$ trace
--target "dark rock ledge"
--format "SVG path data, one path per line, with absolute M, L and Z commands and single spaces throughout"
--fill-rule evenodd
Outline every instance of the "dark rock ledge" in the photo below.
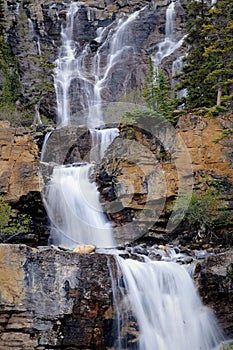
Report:
M 111 338 L 111 322 L 106 315 L 110 315 L 112 297 L 111 282 L 108 265 L 115 262 L 114 257 L 101 254 L 77 254 L 58 250 L 48 247 L 37 249 L 28 247 L 24 245 L 9 245 L 1 244 L 0 250 L 0 350 L 13 349 L 21 350 L 34 349 L 106 349 L 105 340 Z
M 115 260 L 113 255 L 93 253 L 89 254 L 79 254 L 58 250 L 52 247 L 31 248 L 24 245 L 14 245 L 0 244 L 0 350 L 12 349 L 19 350 L 36 349 L 40 350 L 49 349 L 65 349 L 69 350 L 80 349 L 113 349 L 114 312 L 113 311 L 111 279 L 109 269 L 110 265 L 115 272 Z M 196 271 L 196 280 L 204 302 L 213 309 L 227 335 L 233 338 L 233 275 L 232 262 L 233 250 L 229 250 L 222 253 L 212 255 L 197 264 Z

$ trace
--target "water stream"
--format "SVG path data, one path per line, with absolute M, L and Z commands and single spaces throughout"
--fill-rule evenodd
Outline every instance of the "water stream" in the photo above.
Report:
M 154 65 L 155 72 L 158 74 L 159 66 L 163 59 L 166 57 L 170 56 L 171 54 L 182 46 L 184 39 L 184 37 L 178 40 L 176 38 L 176 20 L 175 1 L 171 1 L 166 11 L 166 16 L 165 35 L 164 40 L 157 44 L 157 51 L 152 57 L 152 58 Z
M 222 340 L 223 336 L 214 316 L 209 308 L 205 307 L 202 303 L 191 278 L 189 274 L 185 268 L 176 263 L 161 261 L 152 261 L 145 257 L 145 262 L 129 259 L 124 259 L 118 256 L 117 261 L 123 277 L 119 279 L 119 282 L 114 291 L 115 299 L 119 303 L 116 308 L 118 317 L 119 336 L 114 348 L 120 350 L 127 349 L 152 350 L 172 350 L 176 349 L 183 350 L 210 350 L 216 347 Z M 133 322 L 138 324 L 140 335 L 133 338 L 130 330 L 130 326 Z M 115 297 L 120 291 L 120 298 Z
M 116 254 L 116 260 L 121 277 L 118 281 L 112 272 L 113 293 L 117 318 L 117 334 L 114 344 L 114 349 L 165 350 L 211 350 L 220 342 L 221 334 L 215 319 L 207 308 L 203 306 L 187 270 L 175 263 L 169 262 L 154 262 L 148 259 L 143 262 L 130 259 L 124 259 Z M 73 39 L 74 25 L 78 25 L 76 16 L 81 7 L 81 3 L 72 2 L 67 13 L 66 24 L 61 28 L 62 43 L 56 65 L 54 81 L 57 99 L 57 125 L 61 127 L 70 125 L 73 117 L 77 118 L 77 111 L 73 109 L 72 103 L 79 101 L 79 107 L 89 109 L 88 122 L 92 139 L 91 159 L 98 161 L 102 159 L 107 148 L 118 134 L 118 129 L 97 129 L 103 122 L 101 112 L 103 91 L 108 85 L 108 79 L 116 66 L 131 54 L 133 50 L 128 33 L 131 23 L 138 18 L 140 10 L 127 17 L 123 18 L 103 29 L 98 29 L 96 41 L 100 44 L 93 58 L 92 71 L 87 73 L 85 66 L 85 58 L 90 52 L 89 43 L 81 49 L 79 44 Z M 45 194 L 45 206 L 51 221 L 51 240 L 53 244 L 71 249 L 78 243 L 93 244 L 101 248 L 109 248 L 115 245 L 111 227 L 105 217 L 99 201 L 99 195 L 96 184 L 92 179 L 94 169 L 92 164 L 82 163 L 81 164 L 59 165 L 55 166 L 50 180 L 46 183 Z M 182 40 L 176 41 L 174 37 L 175 20 L 174 1 L 167 8 L 166 23 L 166 39 L 158 45 L 158 52 L 153 59 L 157 67 L 164 57 L 168 56 L 181 46 Z M 128 335 L 129 324 L 135 323 L 140 330 L 133 337 Z M 120 304 L 121 300 L 126 300 L 122 308 Z M 123 316 L 130 313 L 130 319 Z M 43 147 L 43 153 L 47 151 Z
M 75 247 L 78 243 L 87 244 L 92 244 L 98 247 L 103 247 L 107 248 L 115 246 L 110 225 L 104 217 L 102 208 L 99 201 L 99 195 L 96 184 L 89 179 L 92 169 L 92 164 L 81 163 L 71 166 L 58 166 L 54 168 L 53 174 L 50 182 L 48 186 L 46 195 L 47 201 L 45 202 L 48 214 L 51 220 L 54 224 L 51 231 L 51 238 L 54 244 L 71 249 Z

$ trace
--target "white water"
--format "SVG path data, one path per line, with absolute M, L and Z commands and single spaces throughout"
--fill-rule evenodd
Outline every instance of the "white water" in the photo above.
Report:
M 186 269 L 176 263 L 168 262 L 151 261 L 141 262 L 134 260 L 117 257 L 118 264 L 123 275 L 123 287 L 121 281 L 121 295 L 127 295 L 134 314 L 138 322 L 140 335 L 138 349 L 141 350 L 210 350 L 217 346 L 223 338 L 215 319 L 209 308 L 205 307 L 202 303 L 191 278 Z M 134 347 L 130 346 L 123 346 L 118 344 L 116 349 L 130 349 Z M 125 323 L 123 327 L 128 327 Z
M 173 62 L 172 67 L 172 77 L 176 76 L 177 75 L 182 73 L 183 66 L 184 64 L 183 60 L 184 56 L 180 56 Z M 187 95 L 187 89 L 183 89 L 178 91 L 177 92 L 177 97 L 179 98 L 186 97 Z M 176 84 L 178 84 L 178 80 L 174 78 L 172 80 L 172 87 L 174 92 Z
M 99 194 L 95 182 L 90 182 L 88 176 L 91 166 L 87 164 L 86 166 L 70 167 L 66 167 L 62 166 L 54 168 L 53 174 L 46 191 L 46 196 L 45 205 L 52 223 L 51 238 L 52 243 L 71 249 L 76 245 L 80 243 L 87 244 L 93 244 L 98 247 L 113 247 L 115 244 L 110 224 L 106 222 L 99 200 Z M 103 123 L 101 116 L 101 108 L 94 112 L 91 108 L 97 102 L 101 106 L 101 98 L 98 94 L 99 89 L 95 87 L 98 82 L 100 71 L 96 64 L 93 72 L 89 71 L 88 75 L 85 66 L 85 57 L 91 52 L 88 44 L 82 50 L 78 43 L 74 40 L 74 28 L 78 24 L 77 15 L 82 5 L 81 3 L 71 3 L 67 13 L 66 23 L 61 30 L 62 44 L 56 64 L 55 75 L 54 81 L 57 99 L 57 125 L 60 127 L 71 124 L 73 116 L 72 103 L 79 99 L 82 108 L 90 108 L 89 119 L 92 118 L 92 125 L 96 127 Z M 101 160 L 107 148 L 119 133 L 117 128 L 99 130 L 91 129 L 92 142 L 91 159 L 96 161 Z M 92 85 L 95 79 L 96 84 Z M 94 60 L 96 62 L 96 56 Z
M 45 205 L 53 226 L 52 231 L 52 239 L 57 245 L 71 249 L 78 244 L 92 244 L 100 248 L 104 247 L 106 248 L 114 246 L 114 242 L 111 227 L 105 218 L 99 200 L 99 194 L 95 182 L 90 182 L 89 177 L 92 166 L 91 164 L 80 164 L 80 166 L 71 166 L 67 167 L 63 166 L 55 167 L 49 185 L 46 190 L 45 199 L 46 197 Z
M 119 130 L 116 128 L 111 128 L 109 129 L 105 129 L 101 130 L 95 129 L 90 129 L 90 131 L 92 139 L 92 145 L 90 158 L 93 160 L 100 161 L 104 156 L 104 154 L 107 148 L 119 134 Z
M 74 24 L 74 20 L 75 14 L 78 12 L 80 4 L 76 3 L 71 3 L 68 12 L 66 16 L 66 25 L 62 26 L 61 34 L 62 44 L 60 49 L 59 58 L 55 62 L 56 66 L 54 78 L 54 82 L 57 100 L 57 126 L 64 126 L 70 124 L 71 113 L 70 109 L 71 105 L 71 100 L 70 89 L 72 81 L 74 80 L 78 72 L 77 71 L 76 48 L 77 43 L 73 40 Z
M 176 30 L 175 23 L 176 25 L 175 19 L 176 21 L 175 3 L 173 0 L 169 5 L 166 12 L 166 16 L 165 35 L 164 41 L 158 43 L 157 48 L 157 52 L 152 58 L 154 64 L 155 72 L 158 73 L 158 69 L 160 64 L 164 58 L 169 56 L 176 50 L 180 48 L 183 43 L 184 37 L 179 40 L 176 40 Z
M 120 287 L 121 296 L 128 298 L 136 316 L 140 331 L 139 350 L 210 350 L 219 343 L 221 336 L 215 321 L 208 309 L 203 306 L 190 278 L 186 270 L 174 263 L 148 261 L 144 263 L 129 259 L 124 260 L 118 256 L 118 262 L 126 288 Z M 66 25 L 62 29 L 62 44 L 55 72 L 55 87 L 57 96 L 58 126 L 69 125 L 73 116 L 71 109 L 71 100 L 75 100 L 81 92 L 80 103 L 83 108 L 89 108 L 97 104 L 96 109 L 88 114 L 89 124 L 93 127 L 98 127 L 102 121 L 101 110 L 102 98 L 101 94 L 108 82 L 108 77 L 117 64 L 132 52 L 132 47 L 128 44 L 127 37 L 128 26 L 138 16 L 138 12 L 130 16 L 125 20 L 119 20 L 115 28 L 110 28 L 99 31 L 97 41 L 101 44 L 94 58 L 93 71 L 86 72 L 84 61 L 89 52 L 88 45 L 77 55 L 78 44 L 73 41 L 74 19 L 75 15 L 79 9 L 79 4 L 72 2 L 67 15 Z M 53 243 L 68 248 L 75 247 L 77 243 L 93 244 L 101 248 L 114 247 L 114 243 L 111 227 L 105 218 L 101 208 L 96 184 L 88 179 L 92 167 L 89 163 L 84 165 L 67 167 L 61 166 L 55 167 L 53 174 L 45 193 L 45 205 L 52 224 L 52 235 Z M 174 38 L 174 3 L 172 2 L 167 11 L 166 37 L 164 42 L 159 45 L 159 50 L 156 60 L 157 65 L 181 45 L 182 41 L 176 42 Z M 96 150 L 95 159 L 102 159 L 107 146 L 117 134 L 117 130 L 91 130 L 92 144 Z M 130 349 L 134 347 L 122 345 L 120 341 L 116 341 L 116 349 Z M 80 82 L 76 92 L 70 88 L 75 79 Z M 110 46 L 109 52 L 105 63 L 102 52 Z M 120 307 L 116 306 L 117 316 L 122 317 Z M 118 320 L 117 328 L 120 334 L 122 325 Z M 117 300 L 117 292 L 115 288 L 113 292 L 115 300 Z
M 41 49 L 39 36 L 37 35 L 34 28 L 33 22 L 29 17 L 28 21 L 29 25 L 29 32 L 31 36 L 31 39 L 35 41 L 36 42 L 36 46 L 38 54 L 39 55 L 41 55 Z
M 139 14 L 143 9 L 135 12 L 127 18 L 125 17 L 115 21 L 104 29 L 99 28 L 95 41 L 100 44 L 94 56 L 92 58 L 90 45 L 88 44 L 82 48 L 74 39 L 74 26 L 79 24 L 75 20 L 76 16 L 81 7 L 81 3 L 71 3 L 67 15 L 66 25 L 63 26 L 61 32 L 62 44 L 58 58 L 55 62 L 56 66 L 54 80 L 57 99 L 57 125 L 60 126 L 68 125 L 76 121 L 78 125 L 79 110 L 85 110 L 89 111 L 87 117 L 87 125 L 91 128 L 99 127 L 104 125 L 102 115 L 102 94 L 104 89 L 108 87 L 108 82 L 117 66 L 126 60 L 130 61 L 133 68 L 133 48 L 130 44 L 130 37 L 129 32 L 131 24 L 137 19 Z

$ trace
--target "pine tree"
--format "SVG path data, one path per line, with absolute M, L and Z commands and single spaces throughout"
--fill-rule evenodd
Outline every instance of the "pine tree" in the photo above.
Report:
M 211 89 L 211 83 L 205 80 L 208 73 L 207 66 L 209 70 L 214 63 L 212 62 L 208 62 L 207 58 L 203 56 L 205 49 L 205 39 L 204 34 L 202 31 L 203 25 L 208 21 L 209 9 L 212 6 L 208 0 L 195 1 L 197 0 L 188 0 L 187 3 L 187 22 L 186 20 L 187 35 L 185 42 L 187 46 L 187 55 L 184 61 L 183 73 L 180 76 L 180 84 L 177 89 L 187 89 L 187 107 L 192 108 L 203 106 L 209 107 L 213 105 L 214 97 L 214 93 Z
M 204 106 L 209 107 L 216 105 L 216 95 L 218 95 L 217 104 L 221 104 L 221 100 L 232 104 L 233 68 L 232 54 L 233 50 L 233 18 L 232 20 L 233 5 L 232 0 L 217 0 L 214 5 L 210 0 L 188 0 L 187 13 L 187 34 L 186 43 L 188 48 L 187 55 L 183 69 L 183 74 L 180 75 L 180 84 L 178 89 L 186 88 L 188 93 L 187 102 L 187 107 L 191 108 Z
M 146 77 L 144 89 L 142 93 L 143 96 L 146 103 L 147 107 L 153 110 L 156 110 L 156 106 L 155 87 L 155 79 L 156 79 L 155 75 L 153 62 L 151 56 L 149 56 L 148 63 L 148 72 Z
M 149 56 L 149 67 L 144 89 L 142 94 L 146 103 L 147 107 L 156 112 L 160 114 L 169 120 L 174 122 L 172 116 L 172 112 L 176 107 L 176 100 L 171 98 L 171 88 L 165 75 L 161 69 L 159 71 L 155 71 L 152 59 Z
M 202 33 L 205 37 L 205 49 L 203 55 L 209 61 L 214 62 L 214 68 L 212 64 L 213 69 L 208 71 L 205 81 L 211 83 L 217 97 L 217 105 L 221 104 L 222 100 L 233 102 L 233 5 L 232 0 L 218 0 L 215 4 L 209 11 L 210 16 L 209 19 L 209 23 L 203 25 Z

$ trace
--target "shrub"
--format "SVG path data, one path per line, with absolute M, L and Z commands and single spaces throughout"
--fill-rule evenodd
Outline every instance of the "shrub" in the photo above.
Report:
M 25 233 L 29 232 L 32 221 L 30 215 L 23 213 L 18 214 L 18 213 L 13 210 L 9 203 L 8 203 L 4 200 L 2 196 L 0 196 L 0 232 L 3 233 L 15 234 L 16 233 Z

